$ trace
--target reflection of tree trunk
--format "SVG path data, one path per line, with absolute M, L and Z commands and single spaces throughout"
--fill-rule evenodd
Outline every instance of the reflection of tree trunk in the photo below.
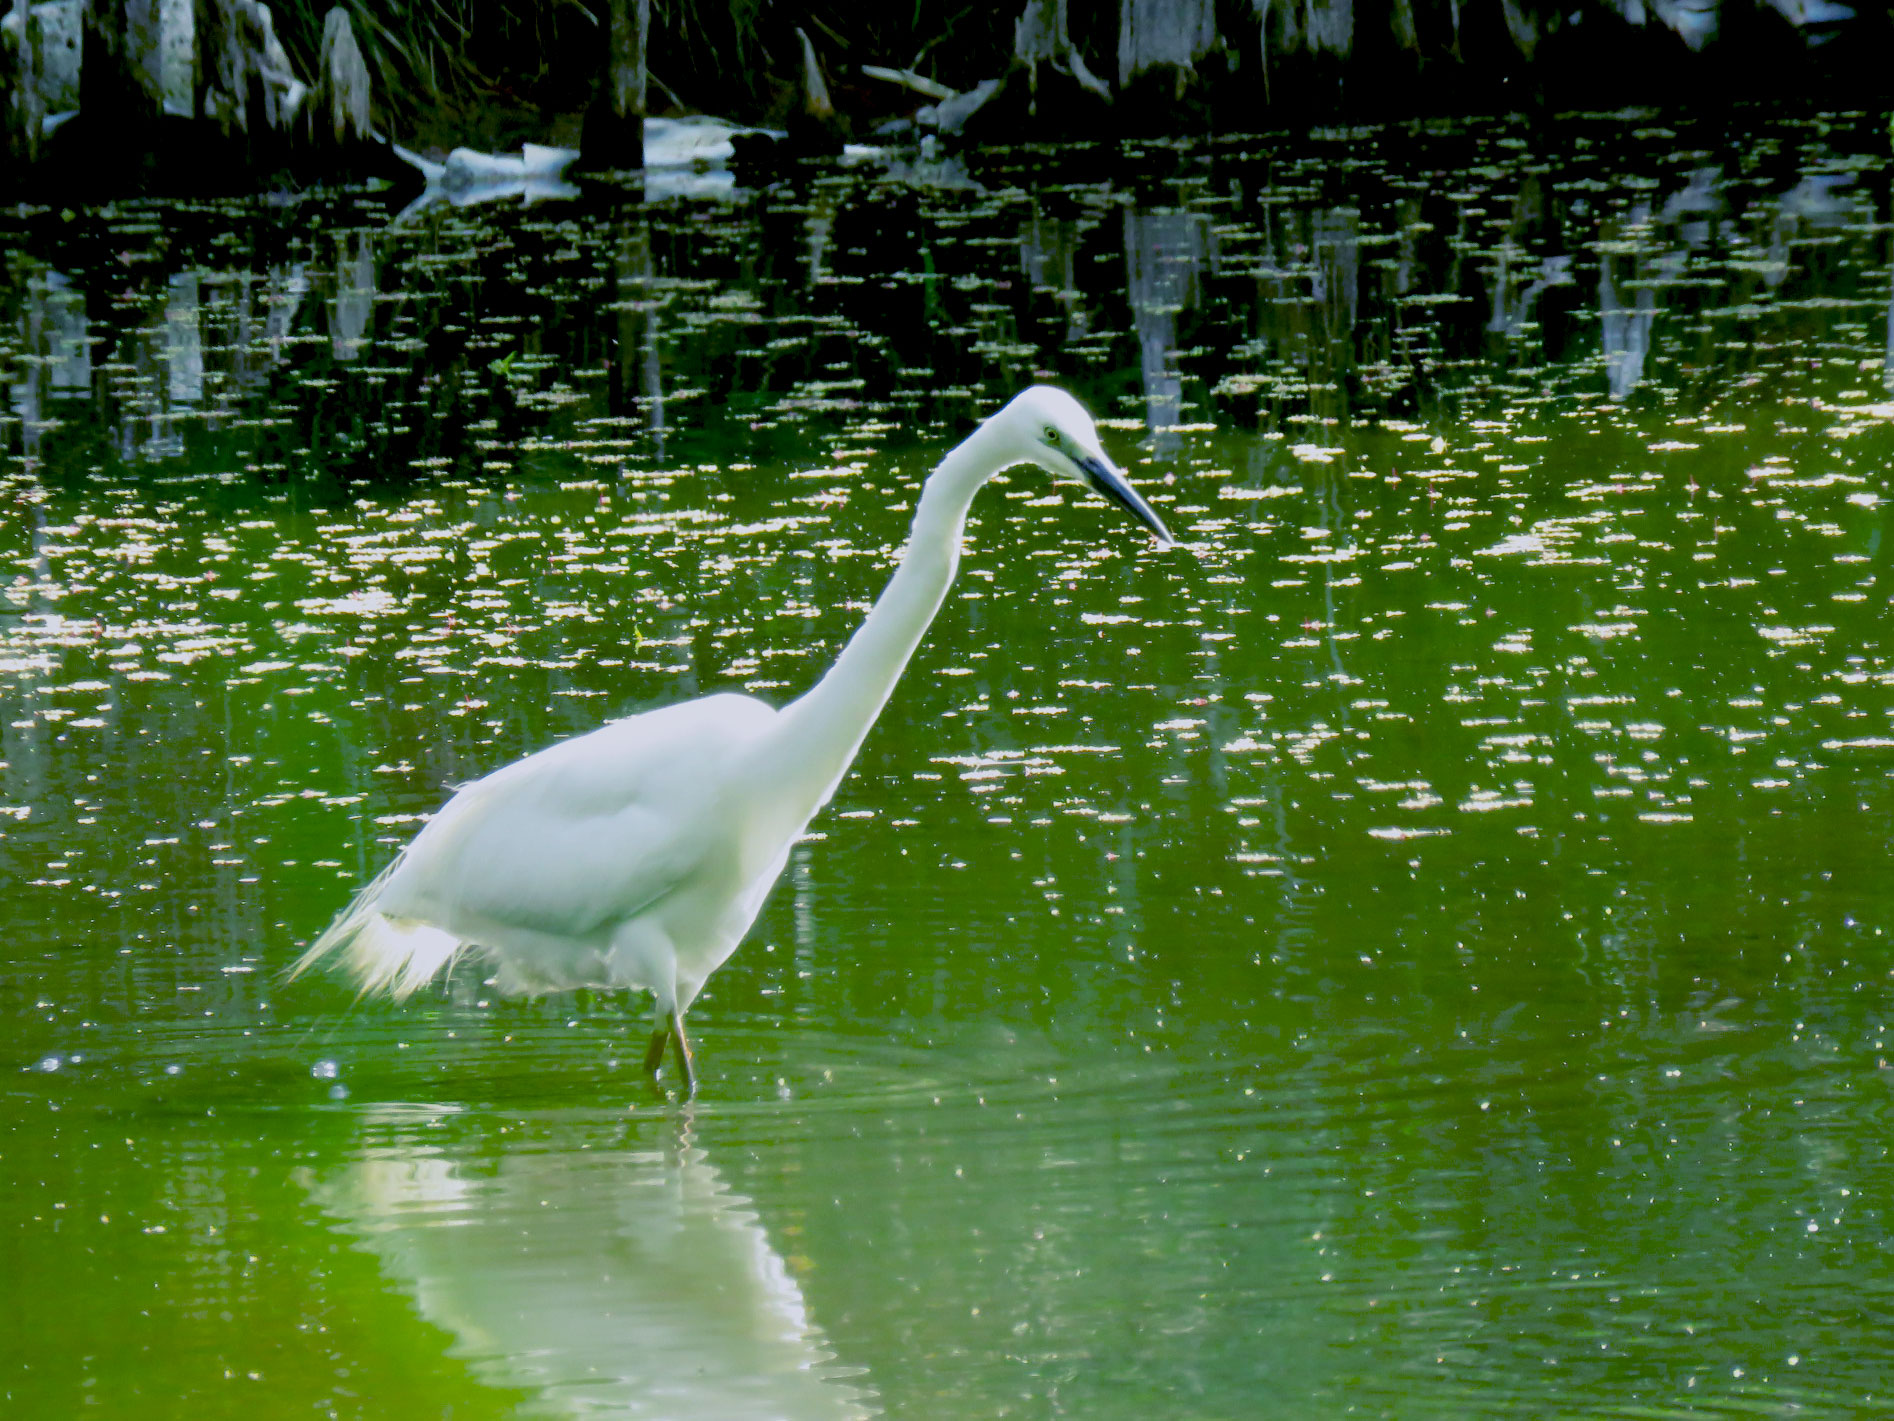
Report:
M 811 204 L 806 225 L 806 240 L 808 256 L 807 282 L 810 287 L 818 286 L 825 278 L 825 265 L 827 249 L 830 244 L 835 220 L 834 204 L 826 197 L 818 196 Z
M 1022 273 L 1035 289 L 1050 292 L 1067 313 L 1067 326 L 1063 340 L 1068 345 L 1088 335 L 1090 328 L 1089 316 L 1080 293 L 1077 269 L 1079 237 L 1077 224 L 1068 219 L 1053 219 L 1037 210 L 1021 234 L 1020 260 Z
M 331 339 L 334 358 L 340 363 L 354 360 L 365 344 L 374 309 L 376 291 L 374 258 L 368 234 L 357 233 L 352 255 L 338 252 L 336 287 L 331 325 Z
M 621 230 L 615 270 L 615 308 L 618 314 L 618 338 L 611 376 L 613 413 L 621 413 L 635 401 L 641 402 L 648 427 L 655 433 L 661 455 L 665 417 L 657 306 L 652 287 L 654 269 L 649 225 L 638 221 Z
M 1883 383 L 1890 392 L 1894 392 L 1894 296 L 1891 296 L 1887 324 L 1886 354 L 1883 367 Z M 1894 263 L 1890 263 L 1890 274 L 1894 276 Z
M 1682 253 L 1664 253 L 1642 271 L 1634 270 L 1633 275 L 1645 275 L 1648 284 L 1639 285 L 1629 306 L 1621 299 L 1614 278 L 1612 257 L 1608 254 L 1601 258 L 1599 300 L 1603 346 L 1610 394 L 1613 399 L 1627 398 L 1645 378 L 1645 364 L 1650 351 L 1656 308 L 1656 294 L 1651 276 L 1660 281 L 1674 276 L 1683 263 Z
M 1336 207 L 1315 212 L 1311 224 L 1311 244 L 1317 259 L 1317 268 L 1324 295 L 1328 298 L 1330 320 L 1344 338 L 1352 331 L 1357 319 L 1359 298 L 1359 212 L 1353 207 Z
M 185 271 L 174 274 L 168 282 L 165 317 L 165 368 L 167 381 L 166 394 L 171 407 L 197 407 L 203 402 L 205 387 L 205 366 L 203 336 L 203 319 L 198 272 Z
M 1179 422 L 1182 405 L 1182 380 L 1171 364 L 1178 313 L 1196 304 L 1205 243 L 1204 220 L 1197 214 L 1182 212 L 1142 213 L 1126 209 L 1124 235 L 1127 263 L 1127 287 L 1139 342 L 1147 425 L 1160 456 L 1174 451 L 1179 441 L 1174 426 Z

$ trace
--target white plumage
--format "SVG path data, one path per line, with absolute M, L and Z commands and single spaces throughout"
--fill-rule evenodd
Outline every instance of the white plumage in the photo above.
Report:
M 1035 386 L 1014 399 L 946 457 L 926 482 L 900 564 L 871 612 L 821 682 L 781 711 L 743 694 L 718 694 L 636 715 L 548 747 L 463 787 L 297 962 L 292 976 L 337 953 L 362 991 L 406 998 L 470 950 L 482 952 L 502 993 L 530 993 L 586 987 L 647 989 L 655 995 L 655 1024 L 645 1068 L 655 1074 L 672 1042 L 684 1087 L 695 1090 L 683 1016 L 706 980 L 738 946 L 808 820 L 828 801 L 953 582 L 970 500 L 997 470 L 1026 461 L 1086 483 L 1133 512 L 1168 546 L 1165 525 L 1104 454 L 1090 416 L 1064 391 Z

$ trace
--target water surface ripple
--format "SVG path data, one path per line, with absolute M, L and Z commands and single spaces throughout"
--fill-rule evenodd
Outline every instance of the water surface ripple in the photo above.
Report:
M 816 166 L 770 189 L 593 187 L 574 204 L 435 211 L 407 222 L 374 193 L 272 209 L 154 204 L 0 215 L 0 558 L 0 1021 L 0 1255 L 17 1304 L 0 1334 L 0 1412 L 185 1416 L 1533 1416 L 1879 1415 L 1889 1402 L 1893 707 L 1888 625 L 1894 402 L 1886 133 L 1858 116 L 1685 120 L 1653 113 L 993 156 L 953 164 Z M 459 782 L 612 716 L 726 687 L 787 699 L 822 672 L 886 578 L 924 472 L 976 417 L 1034 378 L 1069 384 L 1185 545 L 1162 555 L 1096 502 L 1015 471 L 982 496 L 960 582 L 855 768 L 694 1015 L 705 1091 L 686 1108 L 640 1081 L 645 1009 L 600 994 L 506 1002 L 470 973 L 397 1009 L 281 970 Z

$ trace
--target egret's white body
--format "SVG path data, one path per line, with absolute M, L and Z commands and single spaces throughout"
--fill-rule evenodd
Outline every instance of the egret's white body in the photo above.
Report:
M 744 694 L 719 694 L 646 712 L 553 745 L 464 786 L 295 964 L 298 973 L 337 951 L 362 990 L 407 997 L 472 948 L 489 958 L 499 991 L 532 993 L 582 987 L 645 989 L 654 993 L 656 1026 L 645 1065 L 654 1072 L 672 1041 L 687 1091 L 693 1084 L 683 1016 L 705 982 L 740 943 L 806 823 L 828 802 L 953 582 L 971 499 L 996 471 L 1026 461 L 1084 481 L 1134 512 L 1167 544 L 1163 523 L 1105 456 L 1090 416 L 1064 391 L 1036 386 L 1021 394 L 950 453 L 926 481 L 899 566 L 875 606 L 827 674 L 805 695 L 779 710 Z

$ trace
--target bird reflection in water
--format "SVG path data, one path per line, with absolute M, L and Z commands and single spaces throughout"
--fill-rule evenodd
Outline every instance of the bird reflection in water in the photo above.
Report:
M 585 1149 L 566 1120 L 549 1123 L 538 1139 L 530 1119 L 503 1141 L 451 1107 L 381 1108 L 370 1120 L 371 1143 L 346 1167 L 311 1186 L 320 1206 L 358 1235 L 414 1298 L 423 1317 L 456 1336 L 456 1350 L 491 1385 L 535 1391 L 534 1414 L 835 1421 L 878 1415 L 868 1390 L 832 1357 L 787 1266 L 744 1198 L 733 1192 L 693 1138 L 689 1122 L 652 1122 L 658 1131 L 643 1149 L 604 1139 Z

